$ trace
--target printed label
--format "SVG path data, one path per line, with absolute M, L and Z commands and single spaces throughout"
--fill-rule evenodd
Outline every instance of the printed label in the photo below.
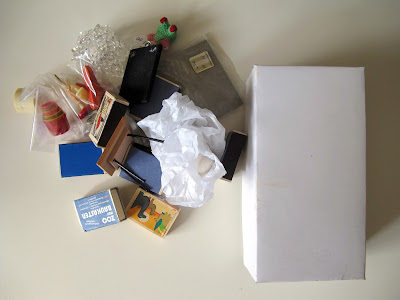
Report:
M 115 210 L 113 202 L 110 191 L 106 191 L 84 198 L 75 201 L 75 205 L 82 227 L 84 231 L 88 231 L 99 228 L 109 225 L 114 224 L 119 222 L 118 216 Z
M 103 98 L 103 100 L 99 109 L 97 113 L 96 118 L 91 130 L 91 133 L 97 141 L 99 140 L 103 131 L 114 101 L 114 99 L 110 97 L 106 93 Z
M 189 60 L 193 68 L 196 73 L 199 73 L 208 69 L 214 66 L 214 65 L 207 51 L 205 51 L 203 52 L 190 58 Z

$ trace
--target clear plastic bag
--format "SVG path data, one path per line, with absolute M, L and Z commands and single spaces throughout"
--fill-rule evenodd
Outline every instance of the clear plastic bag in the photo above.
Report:
M 77 78 L 60 76 L 61 78 L 57 77 L 53 74 L 48 73 L 37 77 L 32 84 L 26 87 L 21 94 L 20 101 L 26 101 L 31 98 L 35 98 L 35 106 L 30 149 L 32 151 L 40 151 L 51 152 L 55 150 L 55 145 L 63 143 L 83 141 L 88 139 L 88 134 L 92 125 L 94 116 L 96 111 L 90 108 L 84 96 L 71 89 L 72 82 L 79 82 Z M 81 95 L 81 98 L 77 97 Z
M 117 38 L 109 26 L 102 26 L 97 24 L 94 28 L 80 33 L 78 37 L 76 45 L 72 50 L 72 61 L 68 66 L 81 75 L 96 97 L 98 97 L 98 89 L 96 89 L 96 84 L 109 91 L 118 94 L 121 83 L 123 78 L 127 60 L 129 55 L 129 48 Z M 88 83 L 86 79 L 88 71 L 88 67 L 95 76 L 93 84 Z
M 138 123 L 147 136 L 165 141 L 162 143 L 151 141 L 152 152 L 160 162 L 162 173 L 162 189 L 169 203 L 189 207 L 199 207 L 212 198 L 215 181 L 223 176 L 226 172 L 219 159 L 222 155 L 225 147 L 225 130 L 211 111 L 197 107 L 187 96 L 183 96 L 179 93 L 174 93 L 170 98 L 163 101 L 163 107 L 160 113 L 150 115 Z

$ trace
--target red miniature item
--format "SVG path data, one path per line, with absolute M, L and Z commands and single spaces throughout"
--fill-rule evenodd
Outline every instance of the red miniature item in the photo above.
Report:
M 83 69 L 83 78 L 87 87 L 89 91 L 89 98 L 90 106 L 93 110 L 98 109 L 100 105 L 105 92 L 105 90 L 98 82 L 95 76 L 93 70 L 89 67 L 91 66 L 84 66 Z
M 55 136 L 61 135 L 69 130 L 70 126 L 65 113 L 54 101 L 48 101 L 42 105 L 42 111 L 43 121 L 46 126 L 52 135 Z
M 88 105 L 86 106 L 82 109 L 78 115 L 78 118 L 82 120 L 83 119 L 87 116 L 88 116 L 91 111 L 92 113 L 92 108 Z

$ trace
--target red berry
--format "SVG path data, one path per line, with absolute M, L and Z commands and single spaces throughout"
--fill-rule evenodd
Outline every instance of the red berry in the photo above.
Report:
M 178 29 L 177 28 L 175 25 L 171 25 L 169 29 L 171 33 L 172 32 L 174 32 Z
M 160 23 L 163 23 L 169 20 L 165 17 L 164 17 L 160 19 Z

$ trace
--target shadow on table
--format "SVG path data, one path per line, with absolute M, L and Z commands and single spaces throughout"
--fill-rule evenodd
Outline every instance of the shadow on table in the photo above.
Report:
M 365 66 L 365 73 L 366 106 L 367 168 L 367 239 L 369 239 L 386 225 L 400 216 L 400 99 L 399 95 L 400 61 L 400 41 L 388 48 L 383 45 L 379 48 L 373 49 L 365 47 L 351 53 L 345 53 L 313 62 L 312 65 L 340 66 Z

